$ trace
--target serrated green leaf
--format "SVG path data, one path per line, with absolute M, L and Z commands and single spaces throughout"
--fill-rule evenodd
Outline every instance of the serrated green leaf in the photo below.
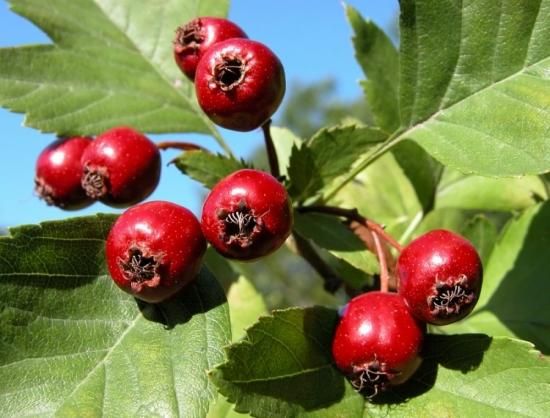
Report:
M 344 416 L 348 417 L 361 416 L 363 408 L 363 401 L 345 381 L 344 377 L 333 367 L 330 349 L 333 331 L 338 317 L 336 312 L 325 308 L 316 307 L 304 309 L 292 309 L 274 312 L 274 316 L 260 318 L 259 322 L 247 331 L 247 337 L 241 342 L 232 345 L 228 350 L 229 361 L 217 367 L 210 375 L 224 396 L 228 397 L 230 402 L 235 403 L 235 410 L 239 412 L 249 412 L 256 417 L 295 417 L 306 416 L 327 417 Z
M 550 169 L 550 117 L 550 43 L 546 42 L 550 34 L 550 0 L 518 2 L 513 0 L 464 2 L 457 0 L 446 0 L 435 2 L 428 0 L 401 0 L 401 61 L 400 98 L 403 132 L 399 137 L 413 139 L 440 161 L 462 171 L 497 176 L 545 173 Z
M 429 336 L 425 342 L 424 361 L 420 369 L 410 381 L 376 400 L 379 406 L 367 405 L 366 415 L 380 417 L 473 417 L 542 417 L 550 415 L 550 387 L 547 380 L 550 375 L 550 361 L 535 351 L 530 343 L 506 338 L 491 338 L 478 334 L 469 334 L 456 336 Z
M 537 176 L 527 176 L 519 178 L 493 178 L 470 175 L 466 175 L 451 169 L 445 169 L 437 191 L 436 208 L 452 207 L 471 210 L 472 209 L 491 211 L 507 211 L 522 210 L 548 197 L 543 184 Z
M 106 273 L 104 258 L 104 241 L 115 216 L 97 216 L 25 226 L 12 229 L 12 236 L 0 238 L 0 396 L 3 414 L 10 416 L 128 416 L 132 415 L 204 416 L 216 392 L 207 378 L 206 371 L 224 359 L 221 347 L 230 340 L 228 311 L 224 294 L 214 278 L 206 270 L 202 271 L 196 281 L 172 301 L 155 305 L 140 303 L 116 287 Z
M 296 213 L 294 220 L 294 227 L 299 234 L 304 237 L 310 239 L 319 246 L 329 251 L 332 255 L 369 274 L 373 274 L 378 273 L 379 269 L 378 262 L 375 255 L 367 250 L 364 243 L 345 225 L 337 218 L 333 216 L 313 213 L 307 214 Z M 362 283 L 348 283 L 355 288 Z M 346 281 L 346 277 L 341 278 Z
M 290 187 L 289 191 L 295 200 L 301 200 L 308 198 L 321 191 L 322 188 L 328 185 L 337 177 L 349 171 L 351 165 L 363 154 L 386 138 L 386 134 L 376 129 L 352 125 L 323 129 L 299 148 L 295 146 L 292 150 L 288 172 L 290 179 Z
M 550 353 L 550 312 L 547 308 L 547 296 L 550 291 L 550 283 L 547 278 L 550 268 L 550 203 L 543 203 L 528 209 L 517 219 L 510 222 L 502 233 L 492 252 L 484 274 L 484 281 L 480 299 L 473 313 L 463 321 L 445 327 L 444 332 L 483 332 L 492 335 L 504 335 L 517 337 L 531 341 L 543 352 Z
M 73 133 L 84 134 L 96 134 L 115 125 L 130 125 L 145 132 L 202 132 L 212 134 L 224 145 L 217 131 L 195 103 L 192 83 L 184 77 L 175 64 L 172 55 L 172 44 L 175 28 L 198 15 L 226 16 L 229 0 L 171 0 L 144 3 L 131 0 L 52 0 L 46 3 L 34 0 L 10 0 L 12 9 L 44 30 L 55 45 L 45 45 L 0 49 L 0 105 L 13 111 L 26 113 L 25 124 L 43 131 L 65 135 Z
M 175 165 L 185 174 L 198 181 L 206 187 L 210 189 L 222 179 L 233 172 L 248 167 L 241 161 L 239 161 L 232 157 L 226 157 L 220 154 L 214 154 L 204 151 L 187 151 L 174 161 Z
M 399 58 L 397 50 L 386 34 L 371 21 L 365 21 L 358 11 L 350 6 L 346 6 L 346 13 L 354 32 L 353 42 L 355 50 L 355 56 L 367 78 L 362 84 L 376 123 L 380 128 L 389 133 L 394 132 L 400 125 L 398 96 L 399 76 Z

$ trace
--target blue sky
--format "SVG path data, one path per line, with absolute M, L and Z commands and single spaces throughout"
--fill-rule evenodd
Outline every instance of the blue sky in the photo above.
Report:
M 257 1 L 253 0 L 233 0 L 229 17 L 242 27 L 250 37 L 266 44 L 278 55 L 284 65 L 288 83 L 287 88 L 291 88 L 293 81 L 308 83 L 332 77 L 337 80 L 341 99 L 357 98 L 361 93 L 358 82 L 363 76 L 354 58 L 351 40 L 351 31 L 345 17 L 342 4 L 339 0 L 306 1 L 286 0 Z M 0 226 L 11 226 L 102 212 L 117 212 L 113 209 L 98 203 L 78 212 L 65 212 L 54 207 L 48 207 L 33 194 L 34 163 L 38 155 L 44 147 L 55 139 L 54 135 L 40 133 L 30 128 L 22 127 L 23 116 L 0 108 L 0 136 L 3 147 L 0 166 L 0 179 L 2 187 L 2 196 L 0 200 Z M 183 176 L 173 167 L 163 167 L 161 183 L 149 200 L 170 200 L 188 207 L 198 215 L 201 207 L 200 194 L 202 189 L 199 185 Z M 31 23 L 11 12 L 6 2 L 0 2 L 0 47 L 49 42 L 48 38 Z M 349 3 L 386 30 L 396 17 L 398 7 L 397 0 L 385 1 L 349 1 Z M 236 154 L 246 158 L 262 143 L 261 131 L 244 134 L 222 130 L 222 134 Z M 202 144 L 212 149 L 217 149 L 213 141 L 206 138 Z M 167 162 L 178 154 L 169 152 L 163 154 L 163 161 Z M 185 138 L 181 135 L 168 135 L 169 138 Z M 158 141 L 163 136 L 155 135 L 151 138 Z

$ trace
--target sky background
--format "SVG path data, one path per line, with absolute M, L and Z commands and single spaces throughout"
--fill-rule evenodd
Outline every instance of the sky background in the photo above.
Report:
M 229 17 L 245 30 L 250 37 L 266 44 L 279 56 L 285 68 L 287 83 L 287 98 L 294 82 L 305 84 L 332 78 L 336 80 L 338 87 L 338 97 L 343 100 L 350 100 L 362 95 L 358 82 L 364 77 L 355 59 L 351 40 L 352 32 L 349 26 L 340 0 L 301 1 L 291 0 L 232 0 Z M 0 227 L 12 226 L 101 212 L 120 212 L 99 203 L 77 212 L 66 212 L 54 207 L 49 207 L 34 195 L 34 167 L 36 159 L 42 149 L 55 139 L 54 135 L 40 133 L 34 129 L 22 126 L 23 116 L 0 108 L 0 140 L 3 146 L 0 161 L 0 182 L 2 189 L 0 200 Z M 168 200 L 184 205 L 198 215 L 201 209 L 201 186 L 184 176 L 174 166 L 164 167 L 159 187 L 147 200 Z M 44 34 L 31 23 L 10 11 L 5 1 L 0 1 L 0 47 L 6 47 L 51 42 Z M 348 2 L 386 31 L 395 23 L 398 7 L 397 0 L 365 0 Z M 261 130 L 243 134 L 220 129 L 222 134 L 236 155 L 248 158 L 262 143 Z M 152 140 L 171 139 L 193 140 L 193 135 L 172 135 L 151 135 Z M 201 144 L 213 150 L 219 150 L 213 140 L 200 137 Z M 163 165 L 176 156 L 177 152 L 163 152 Z M 277 113 L 273 119 L 277 125 Z

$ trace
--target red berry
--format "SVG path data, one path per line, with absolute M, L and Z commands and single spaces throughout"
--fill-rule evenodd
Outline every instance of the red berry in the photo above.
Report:
M 159 182 L 161 166 L 160 152 L 154 143 L 142 134 L 129 127 L 118 127 L 110 130 L 97 137 L 89 147 L 84 152 L 81 160 L 83 169 L 82 186 L 90 197 L 101 200 L 105 204 L 117 207 L 126 207 L 144 199 L 152 193 Z
M 214 45 L 204 54 L 197 67 L 195 82 L 196 93 L 199 104 L 208 117 L 222 127 L 239 131 L 249 131 L 259 127 L 270 118 L 277 109 L 282 100 L 285 90 L 285 79 L 283 67 L 276 55 L 268 48 L 261 43 L 246 39 L 236 38 L 220 42 Z
M 419 353 L 423 339 L 425 327 L 412 316 L 402 297 L 395 293 L 371 292 L 356 296 L 349 302 L 337 327 L 332 344 L 332 353 L 337 367 L 350 378 L 352 385 L 359 391 L 371 397 L 391 386 L 403 383 L 411 377 L 421 363 Z
M 399 292 L 407 302 L 414 316 L 420 320 L 437 325 L 443 325 L 451 323 L 463 318 L 471 312 L 478 300 L 482 282 L 482 264 L 479 256 L 473 245 L 461 236 L 446 230 L 433 230 L 412 241 L 400 254 L 397 264 L 397 271 L 399 279 Z
M 109 273 L 116 284 L 123 290 L 142 300 L 153 303 L 161 302 L 173 295 L 194 279 L 200 267 L 202 258 L 206 249 L 206 242 L 202 234 L 198 220 L 189 210 L 173 203 L 162 201 L 153 201 L 134 206 L 123 213 L 115 223 L 109 233 L 106 244 L 106 256 Z
M 184 74 L 193 81 L 197 65 L 200 59 L 211 46 L 221 41 L 232 38 L 247 38 L 246 34 L 242 29 L 232 22 L 226 19 L 213 17 L 198 17 L 183 25 L 177 29 L 173 48 L 175 61 Z
M 82 171 L 81 158 L 84 151 L 90 144 L 93 139 L 86 137 L 71 137 L 67 138 L 61 138 L 52 143 L 42 151 L 37 160 L 36 164 L 35 191 L 48 205 L 54 205 L 67 210 L 79 209 L 89 205 L 94 202 L 86 194 L 81 185 L 81 175 Z
M 242 169 L 222 179 L 212 190 L 204 203 L 201 224 L 205 237 L 218 252 L 227 257 L 243 260 L 249 260 L 264 256 L 278 249 L 284 242 L 290 233 L 292 225 L 292 215 L 290 199 L 284 186 L 269 174 L 258 170 L 248 169 Z

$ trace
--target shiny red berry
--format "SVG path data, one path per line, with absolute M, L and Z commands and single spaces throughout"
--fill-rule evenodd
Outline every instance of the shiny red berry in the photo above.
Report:
M 198 64 L 195 79 L 195 85 L 197 98 L 200 105 L 209 118 L 222 127 L 239 131 L 249 131 L 259 127 L 270 118 L 277 109 L 282 100 L 285 90 L 285 79 L 283 67 L 276 55 L 268 48 L 261 43 L 246 39 L 235 38 L 214 44 L 204 55 Z
M 284 186 L 269 174 L 258 170 L 248 169 L 242 169 L 222 179 L 212 190 L 204 203 L 201 222 L 202 229 L 206 238 L 218 252 L 227 257 L 242 260 L 252 260 L 266 255 L 273 252 L 281 246 L 289 235 L 292 227 L 292 213 L 290 199 Z
M 159 182 L 161 167 L 161 160 L 159 151 L 156 145 L 144 135 L 130 127 L 118 127 L 110 130 L 97 137 L 82 155 L 81 163 L 83 168 L 82 186 L 90 198 L 99 199 L 104 203 L 116 207 L 126 207 L 143 200 L 153 192 Z
M 70 137 L 68 138 L 61 138 L 52 143 L 41 152 L 36 163 L 35 190 L 38 196 L 44 200 L 48 205 L 54 205 L 67 210 L 73 210 L 85 207 L 94 202 L 87 196 L 81 185 L 81 176 L 82 170 L 81 157 L 86 148 L 90 145 L 93 139 L 86 137 Z
M 367 396 L 371 397 L 393 386 L 403 383 L 411 377 L 421 363 L 419 355 L 425 330 L 425 326 L 413 317 L 401 296 L 395 293 L 369 292 L 353 298 L 348 304 L 336 329 L 332 345 L 332 354 L 337 367 L 348 376 L 353 386 Z
M 420 320 L 437 325 L 443 325 L 451 323 L 463 318 L 471 312 L 478 300 L 482 283 L 482 264 L 479 256 L 473 245 L 464 238 L 452 232 L 445 230 L 434 230 L 419 237 L 406 246 L 399 256 L 397 264 L 397 272 L 399 279 L 399 292 L 407 302 L 414 316 Z
M 213 17 L 198 17 L 179 27 L 176 32 L 173 49 L 175 61 L 184 74 L 193 81 L 197 65 L 199 61 L 206 51 L 214 44 L 227 39 L 234 38 L 247 38 L 246 34 L 242 29 L 232 22 L 226 19 Z
M 106 244 L 106 256 L 109 273 L 116 284 L 123 290 L 142 300 L 153 303 L 160 302 L 172 296 L 195 278 L 200 267 L 202 258 L 206 249 L 206 242 L 202 234 L 199 221 L 189 210 L 176 204 L 163 201 L 153 201 L 137 205 L 125 211 L 116 221 L 109 233 Z

